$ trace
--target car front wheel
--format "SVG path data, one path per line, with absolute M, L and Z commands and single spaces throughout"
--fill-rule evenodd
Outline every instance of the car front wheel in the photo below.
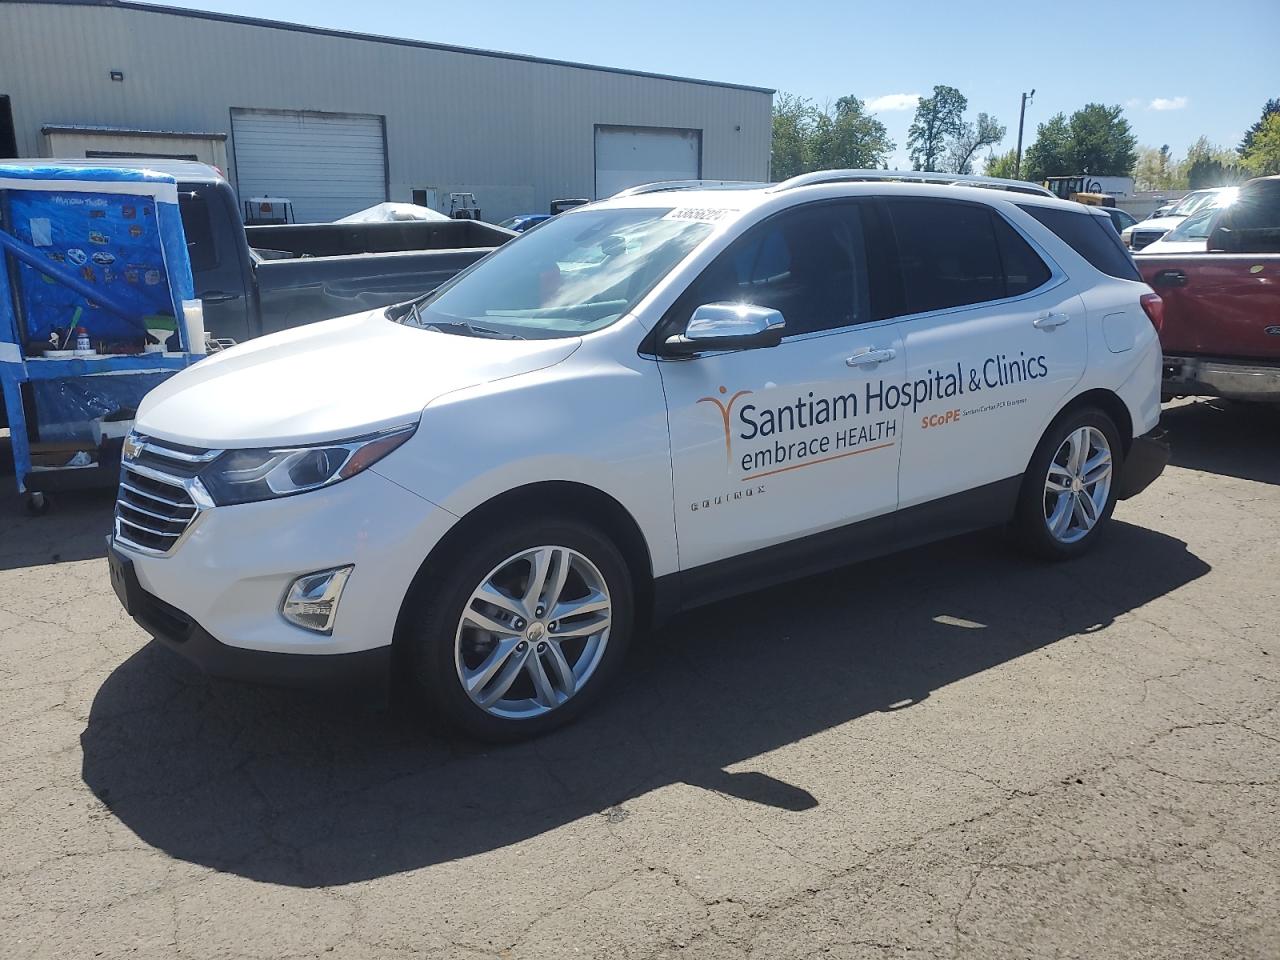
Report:
M 633 591 L 628 567 L 616 547 L 601 532 L 577 521 L 566 519 L 534 522 L 472 540 L 439 581 L 426 584 L 410 628 L 418 683 L 432 706 L 449 724 L 477 738 L 509 742 L 541 734 L 577 716 L 595 699 L 623 659 L 633 625 Z

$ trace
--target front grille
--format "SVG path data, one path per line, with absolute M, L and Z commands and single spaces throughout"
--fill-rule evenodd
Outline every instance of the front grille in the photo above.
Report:
M 197 485 L 196 474 L 221 452 L 163 443 L 134 434 L 126 444 L 127 455 L 122 461 L 121 476 L 115 514 L 115 536 L 118 541 L 147 553 L 166 554 L 171 551 L 194 522 L 201 509 L 192 492 Z
M 1134 250 L 1140 250 L 1153 243 L 1163 236 L 1163 232 L 1151 231 L 1140 232 L 1136 230 L 1132 235 L 1131 242 Z

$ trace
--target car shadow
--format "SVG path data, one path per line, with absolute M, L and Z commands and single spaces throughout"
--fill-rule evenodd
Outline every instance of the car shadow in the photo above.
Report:
M 1162 410 L 1161 425 L 1168 430 L 1172 454 L 1171 464 L 1195 470 L 1273 484 L 1280 484 L 1280 456 L 1276 453 L 1280 439 L 1280 404 L 1250 404 L 1211 399 L 1167 405 Z
M 1175 538 L 1116 521 L 1086 562 L 1048 566 L 1024 560 L 995 533 L 972 536 L 841 570 L 701 609 L 637 644 L 620 681 L 595 711 L 573 726 L 533 742 L 498 749 L 443 737 L 384 711 L 311 695 L 208 681 L 168 651 L 150 644 L 121 664 L 100 687 L 82 735 L 84 783 L 142 840 L 176 858 L 258 880 L 307 887 L 346 884 L 474 855 L 532 837 L 588 815 L 625 816 L 625 802 L 662 785 L 681 782 L 799 813 L 818 803 L 806 788 L 751 771 L 728 772 L 733 765 L 874 712 L 910 708 L 941 688 L 1076 634 L 1089 632 L 1205 574 L 1210 568 Z

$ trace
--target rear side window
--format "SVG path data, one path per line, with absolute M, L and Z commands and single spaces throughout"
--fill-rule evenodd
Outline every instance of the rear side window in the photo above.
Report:
M 920 313 L 1003 299 L 1033 290 L 1047 281 L 1051 273 L 1036 253 L 1007 223 L 984 205 L 934 200 L 901 199 L 888 201 L 896 239 L 908 313 Z
M 1046 264 L 1026 241 L 1003 217 L 993 214 L 992 218 L 1005 277 L 1005 295 L 1009 297 L 1019 296 L 1040 287 L 1050 279 L 1051 273 Z
M 1092 214 L 1027 204 L 1019 204 L 1020 208 L 1035 218 L 1099 271 L 1117 279 L 1141 281 L 1141 277 L 1132 259 L 1123 246 L 1117 233 L 1099 217 Z

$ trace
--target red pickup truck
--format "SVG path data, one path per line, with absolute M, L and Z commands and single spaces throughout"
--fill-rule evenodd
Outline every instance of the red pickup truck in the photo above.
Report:
M 1237 201 L 1216 216 L 1204 254 L 1140 254 L 1134 258 L 1144 279 L 1163 300 L 1163 322 L 1159 332 L 1164 354 L 1164 396 L 1219 396 L 1230 399 L 1280 402 L 1280 179 L 1280 175 L 1250 181 L 1241 188 Z

